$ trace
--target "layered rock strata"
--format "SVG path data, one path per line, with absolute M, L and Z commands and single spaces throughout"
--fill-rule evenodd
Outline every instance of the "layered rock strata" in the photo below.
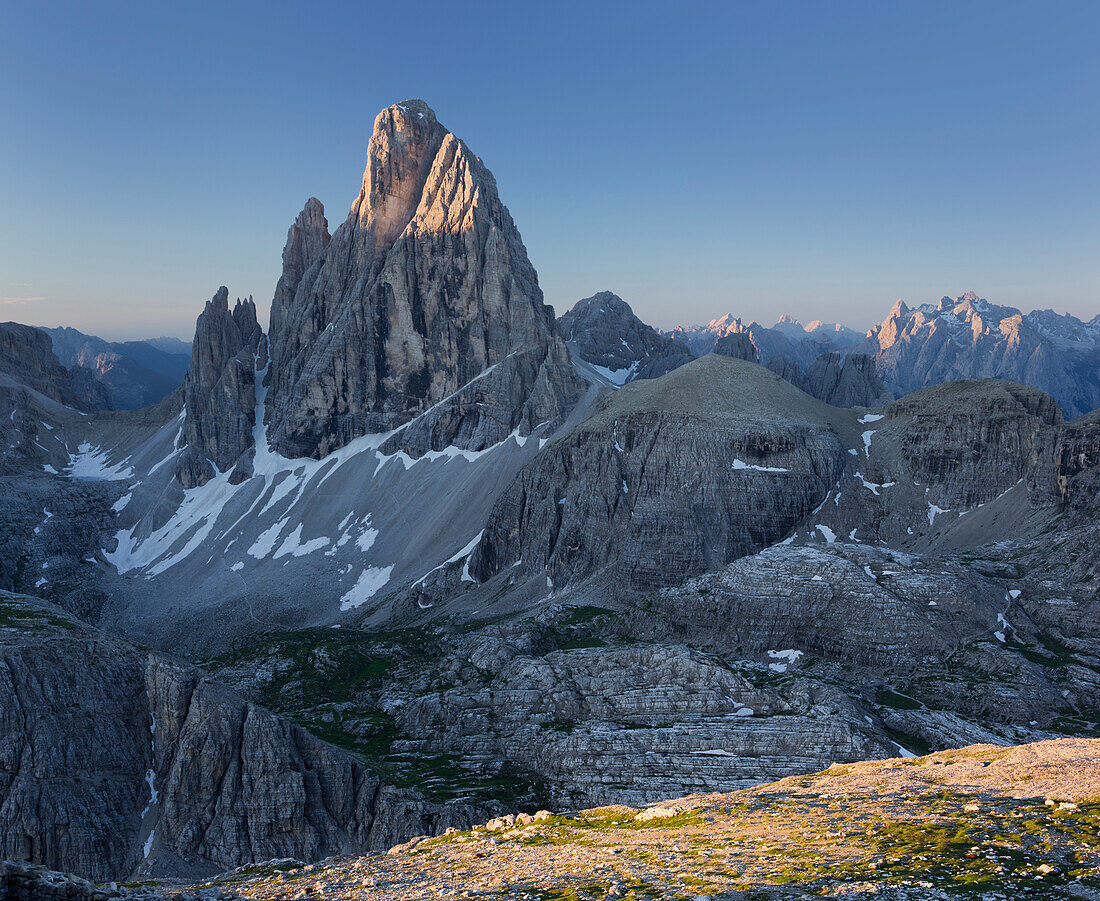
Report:
M 98 881 L 121 879 L 133 873 L 169 875 L 215 871 L 276 857 L 318 859 L 331 854 L 383 849 L 413 834 L 446 826 L 437 809 L 384 785 L 354 758 L 243 699 L 197 670 L 93 631 L 54 608 L 9 594 L 0 599 L 0 616 L 7 627 L 0 635 L 0 856 L 73 872 Z M 465 812 L 456 804 L 446 814 L 460 822 Z
M 599 412 L 542 451 L 500 497 L 471 563 L 471 571 L 484 580 L 518 563 L 523 573 L 547 572 L 552 583 L 559 587 L 611 565 L 626 584 L 641 587 L 671 585 L 774 543 L 819 504 L 845 467 L 845 443 L 854 439 L 855 417 L 816 401 L 757 365 L 711 354 L 653 382 L 635 382 L 612 395 Z

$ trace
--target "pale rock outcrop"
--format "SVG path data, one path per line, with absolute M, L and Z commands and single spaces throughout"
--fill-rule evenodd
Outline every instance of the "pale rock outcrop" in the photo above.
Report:
M 1002 378 L 1037 388 L 1051 394 L 1071 417 L 1100 407 L 1100 325 L 1095 319 L 1088 323 L 1044 309 L 1025 314 L 1014 308 L 996 305 L 971 292 L 956 298 L 944 297 L 936 304 L 926 304 L 913 309 L 898 300 L 884 321 L 870 330 L 861 348 L 873 354 L 886 386 L 898 396 L 943 381 L 973 378 Z
M 236 467 L 234 481 L 246 477 L 249 464 L 241 458 L 253 446 L 256 403 L 256 376 L 257 356 L 263 336 L 257 321 L 255 306 L 251 298 L 245 301 L 238 300 L 231 312 L 228 306 L 228 289 L 222 286 L 197 320 L 195 337 L 192 347 L 192 363 L 184 385 L 185 410 L 184 437 L 188 446 L 179 464 L 179 480 L 186 489 L 203 484 L 218 473 Z

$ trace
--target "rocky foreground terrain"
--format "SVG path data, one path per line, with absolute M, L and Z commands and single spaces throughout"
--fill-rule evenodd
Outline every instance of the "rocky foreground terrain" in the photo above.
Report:
M 254 864 L 190 886 L 151 883 L 141 888 L 119 887 L 117 897 L 286 899 L 556 899 L 731 899 L 834 898 L 926 901 L 960 898 L 1006 901 L 1023 897 L 1095 899 L 1100 891 L 1100 740 L 1065 739 L 1012 747 L 975 745 L 922 757 L 833 765 L 822 771 L 728 794 L 695 794 L 643 808 L 615 805 L 562 814 L 544 810 L 495 818 L 469 830 L 451 829 L 441 836 L 419 836 L 376 855 L 331 858 L 311 865 L 290 858 Z

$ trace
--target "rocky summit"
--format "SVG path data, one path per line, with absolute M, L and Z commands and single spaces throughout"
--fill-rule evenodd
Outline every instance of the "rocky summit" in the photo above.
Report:
M 373 123 L 362 180 L 347 217 L 331 231 L 324 205 L 312 196 L 290 224 L 268 318 L 221 286 L 198 312 L 193 342 L 108 342 L 72 331 L 0 325 L 0 846 L 0 892 L 14 898 L 848 897 L 933 898 L 1097 897 L 1095 762 L 1100 708 L 1100 427 L 1095 322 L 999 307 L 970 295 L 911 310 L 901 303 L 869 333 L 783 316 L 771 327 L 729 317 L 659 333 L 609 290 L 582 299 L 556 321 L 489 168 L 418 99 L 385 108 Z
M 375 121 L 362 186 L 345 222 L 329 238 L 316 202 L 312 200 L 289 235 L 283 273 L 273 305 L 267 402 L 272 447 L 288 455 L 322 457 L 364 434 L 394 430 L 421 418 L 399 441 L 416 455 L 451 445 L 477 451 L 500 441 L 515 429 L 522 435 L 560 419 L 579 391 L 517 228 L 499 197 L 493 175 L 459 138 L 445 128 L 423 101 L 411 100 L 385 109 Z

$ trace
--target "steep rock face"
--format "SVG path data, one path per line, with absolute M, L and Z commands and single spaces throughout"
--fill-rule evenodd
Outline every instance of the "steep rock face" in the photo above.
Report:
M 286 332 L 286 318 L 304 274 L 320 259 L 331 239 L 322 203 L 315 198 L 310 198 L 288 231 L 287 240 L 282 253 L 282 272 L 276 287 L 271 309 L 270 333 L 282 335 Z
M 186 417 L 183 432 L 188 446 L 179 466 L 179 480 L 186 489 L 203 484 L 218 472 L 232 468 L 253 445 L 256 401 L 256 360 L 262 337 L 253 300 L 238 301 L 231 312 L 228 306 L 228 289 L 222 286 L 197 320 L 195 337 L 192 347 L 192 362 L 184 387 Z
M 562 396 L 579 395 L 582 385 L 574 378 L 562 385 L 551 309 L 544 304 L 535 273 L 511 216 L 500 200 L 492 174 L 460 140 L 439 123 L 429 106 L 415 99 L 385 109 L 375 121 L 362 187 L 347 219 L 300 278 L 290 299 L 294 278 L 285 275 L 271 328 L 267 402 L 269 433 L 272 446 L 286 455 L 320 457 L 363 434 L 393 430 L 431 409 L 430 426 L 409 432 L 410 443 L 440 448 L 452 443 L 476 450 L 501 440 L 514 429 L 527 429 L 537 413 Z M 488 385 L 471 392 L 464 389 L 498 364 L 510 368 L 506 395 L 484 410 L 477 405 Z M 301 232 L 314 237 L 303 244 L 302 264 L 324 244 L 315 213 Z
M 94 372 L 84 367 L 77 366 L 70 369 L 72 386 L 76 404 L 79 409 L 92 411 L 111 410 L 116 406 L 115 400 L 109 388 L 95 376 Z
M 1034 387 L 1051 394 L 1071 417 L 1100 407 L 1100 326 L 1046 310 L 1023 314 L 1017 309 L 993 304 L 970 292 L 956 298 L 943 297 L 938 304 L 927 304 L 912 310 L 899 300 L 884 321 L 869 331 L 865 346 L 874 356 L 888 388 L 899 394 L 949 380 L 973 378 L 1002 378 Z
M 483 580 L 519 562 L 525 574 L 547 571 L 554 585 L 562 585 L 610 566 L 628 586 L 641 587 L 670 585 L 776 542 L 821 501 L 844 467 L 844 443 L 854 439 L 855 418 L 812 399 L 759 366 L 711 354 L 660 379 L 630 384 L 610 397 L 601 411 L 541 452 L 499 498 L 469 570 Z
M 885 410 L 889 419 L 897 419 L 901 431 L 892 447 L 906 464 L 909 472 L 920 484 L 939 486 L 945 500 L 963 509 L 990 500 L 1022 479 L 1026 480 L 1044 452 L 1050 431 L 1064 420 L 1062 412 L 1052 398 L 1044 392 L 1007 382 L 960 381 L 919 391 L 894 402 Z
M 874 407 L 892 399 L 877 375 L 874 358 L 867 354 L 850 354 L 843 357 L 838 351 L 820 355 L 801 378 L 801 386 L 808 394 L 835 406 L 846 407 Z
M 5 629 L 0 643 L 0 856 L 43 864 L 100 881 L 124 878 L 132 873 L 166 875 L 211 872 L 277 856 L 316 859 L 331 854 L 383 849 L 410 836 L 448 824 L 439 810 L 384 785 L 353 758 L 233 694 L 201 672 L 95 632 L 50 607 L 7 594 L 0 601 Z M 469 814 L 459 806 L 445 814 L 460 822 Z
M 42 330 L 12 322 L 0 323 L 0 372 L 6 373 L 31 388 L 59 403 L 82 409 L 105 409 L 94 404 L 103 400 L 102 396 L 82 391 L 84 401 L 94 405 L 89 407 L 83 407 L 74 390 L 70 373 L 62 366 L 53 352 L 49 336 Z
M 694 356 L 686 346 L 661 334 L 637 318 L 628 304 L 615 294 L 605 291 L 581 300 L 558 320 L 558 332 L 567 343 L 571 344 L 586 362 L 607 371 L 608 378 L 618 384 L 640 378 L 657 378 L 692 360 Z
M 892 754 L 894 746 L 865 722 L 860 707 L 833 687 L 799 680 L 779 687 L 757 685 L 708 656 L 678 645 L 647 645 L 570 649 L 539 656 L 507 642 L 483 638 L 471 657 L 480 667 L 480 680 L 423 695 L 399 709 L 398 727 L 415 738 L 405 744 L 414 753 L 446 751 L 473 759 L 501 759 L 536 772 L 548 785 L 553 806 L 584 807 L 607 804 L 642 804 L 687 791 L 711 791 L 742 787 L 783 775 L 820 769 L 826 762 Z
M 1055 470 L 1060 497 L 1077 513 L 1095 512 L 1100 503 L 1100 410 L 1065 423 L 1060 431 L 1055 450 L 1056 458 Z
M 1031 511 L 1050 506 L 1058 500 L 1057 451 L 1063 414 L 1051 397 L 1038 390 L 999 380 L 972 380 L 946 383 L 917 391 L 884 407 L 883 413 L 861 416 L 862 440 L 852 447 L 844 474 L 832 488 L 826 501 L 804 525 L 816 539 L 846 536 L 851 540 L 874 540 L 914 548 L 974 546 L 991 542 L 1021 527 Z
M 743 332 L 737 333 L 732 332 L 719 338 L 715 343 L 713 353 L 754 363 L 758 363 L 758 354 L 749 335 Z
M 770 357 L 765 364 L 766 368 L 797 387 L 804 390 L 803 383 L 803 373 L 798 364 L 789 359 L 781 352 Z

